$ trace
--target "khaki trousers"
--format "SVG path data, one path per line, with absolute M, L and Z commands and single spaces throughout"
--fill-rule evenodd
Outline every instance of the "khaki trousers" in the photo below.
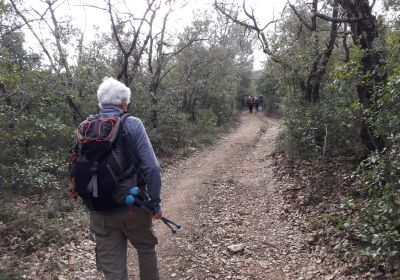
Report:
M 152 215 L 142 209 L 134 207 L 130 212 L 122 212 L 108 213 L 91 211 L 90 216 L 90 231 L 96 235 L 96 260 L 97 268 L 104 273 L 106 280 L 128 280 L 127 263 L 127 239 L 137 251 L 140 274 L 140 280 L 159 280 L 157 264 L 157 257 L 155 247 L 158 242 L 153 230 Z

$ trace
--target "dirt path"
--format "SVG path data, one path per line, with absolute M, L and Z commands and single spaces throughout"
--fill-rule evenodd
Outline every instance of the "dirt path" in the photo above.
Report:
M 279 130 L 279 120 L 265 117 L 262 113 L 252 114 L 245 112 L 241 116 L 241 123 L 237 130 L 229 134 L 210 149 L 203 151 L 167 170 L 164 175 L 163 210 L 166 216 L 178 221 L 183 225 L 183 229 L 176 235 L 171 235 L 168 229 L 159 222 L 156 227 L 160 243 L 158 247 L 162 279 L 333 279 L 352 279 L 345 275 L 345 266 L 342 264 L 323 248 L 311 248 L 309 244 L 312 239 L 307 232 L 308 225 L 303 224 L 303 219 L 297 220 L 297 213 L 289 213 L 288 207 L 283 199 L 282 192 L 288 183 L 274 177 L 271 156 Z M 137 278 L 137 271 L 132 270 L 130 274 Z

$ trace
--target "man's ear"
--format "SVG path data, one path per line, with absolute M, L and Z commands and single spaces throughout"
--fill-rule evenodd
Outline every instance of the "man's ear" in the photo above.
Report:
M 128 103 L 127 103 L 125 98 L 122 98 L 121 103 L 121 107 L 124 112 L 126 112 L 128 109 Z

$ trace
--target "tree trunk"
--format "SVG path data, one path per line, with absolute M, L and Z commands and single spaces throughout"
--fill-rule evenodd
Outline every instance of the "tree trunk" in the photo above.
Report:
M 150 105 L 150 124 L 151 128 L 157 128 L 158 126 L 158 96 L 157 98 L 158 90 L 160 85 L 158 80 L 157 77 L 159 76 L 153 76 L 153 80 L 150 84 L 149 89 L 151 99 L 150 100 L 151 104 Z
M 151 127 L 153 128 L 157 128 L 158 126 L 158 109 L 157 111 L 158 102 L 157 98 L 152 97 L 151 100 L 151 112 L 150 119 Z
M 347 13 L 346 15 L 350 22 L 350 27 L 354 44 L 360 47 L 364 52 L 363 56 L 360 62 L 361 66 L 359 80 L 356 88 L 359 100 L 362 106 L 363 111 L 372 109 L 377 100 L 374 96 L 374 92 L 375 88 L 383 86 L 386 81 L 386 73 L 384 70 L 384 53 L 377 50 L 373 47 L 373 42 L 378 36 L 378 30 L 376 18 L 372 13 L 372 8 L 369 4 L 369 0 L 338 0 L 340 4 Z M 382 136 L 375 135 L 368 122 L 367 116 L 363 116 L 361 123 L 360 138 L 367 152 L 384 149 L 384 142 Z
M 321 84 L 327 68 L 335 43 L 337 36 L 338 23 L 332 20 L 329 37 L 325 50 L 321 53 L 318 51 L 319 47 L 319 39 L 317 33 L 317 16 L 318 2 L 317 0 L 313 0 L 313 10 L 314 14 L 312 18 L 310 28 L 309 28 L 313 35 L 315 43 L 315 59 L 312 65 L 311 70 L 305 83 L 302 87 L 305 93 L 305 98 L 308 102 L 313 103 L 318 103 L 320 96 L 320 90 Z M 333 1 L 332 19 L 336 19 L 338 16 L 338 0 Z

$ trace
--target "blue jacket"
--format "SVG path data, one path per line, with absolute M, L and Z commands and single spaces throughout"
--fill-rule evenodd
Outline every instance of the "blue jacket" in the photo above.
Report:
M 131 138 L 132 148 L 139 165 L 138 167 L 142 169 L 145 178 L 150 199 L 149 205 L 157 212 L 161 211 L 160 205 L 161 199 L 160 200 L 161 184 L 161 169 L 143 124 L 141 120 L 130 115 L 124 122 L 123 128 L 125 132 L 129 134 Z M 120 107 L 113 105 L 104 105 L 99 113 L 101 117 L 119 116 L 123 112 Z

